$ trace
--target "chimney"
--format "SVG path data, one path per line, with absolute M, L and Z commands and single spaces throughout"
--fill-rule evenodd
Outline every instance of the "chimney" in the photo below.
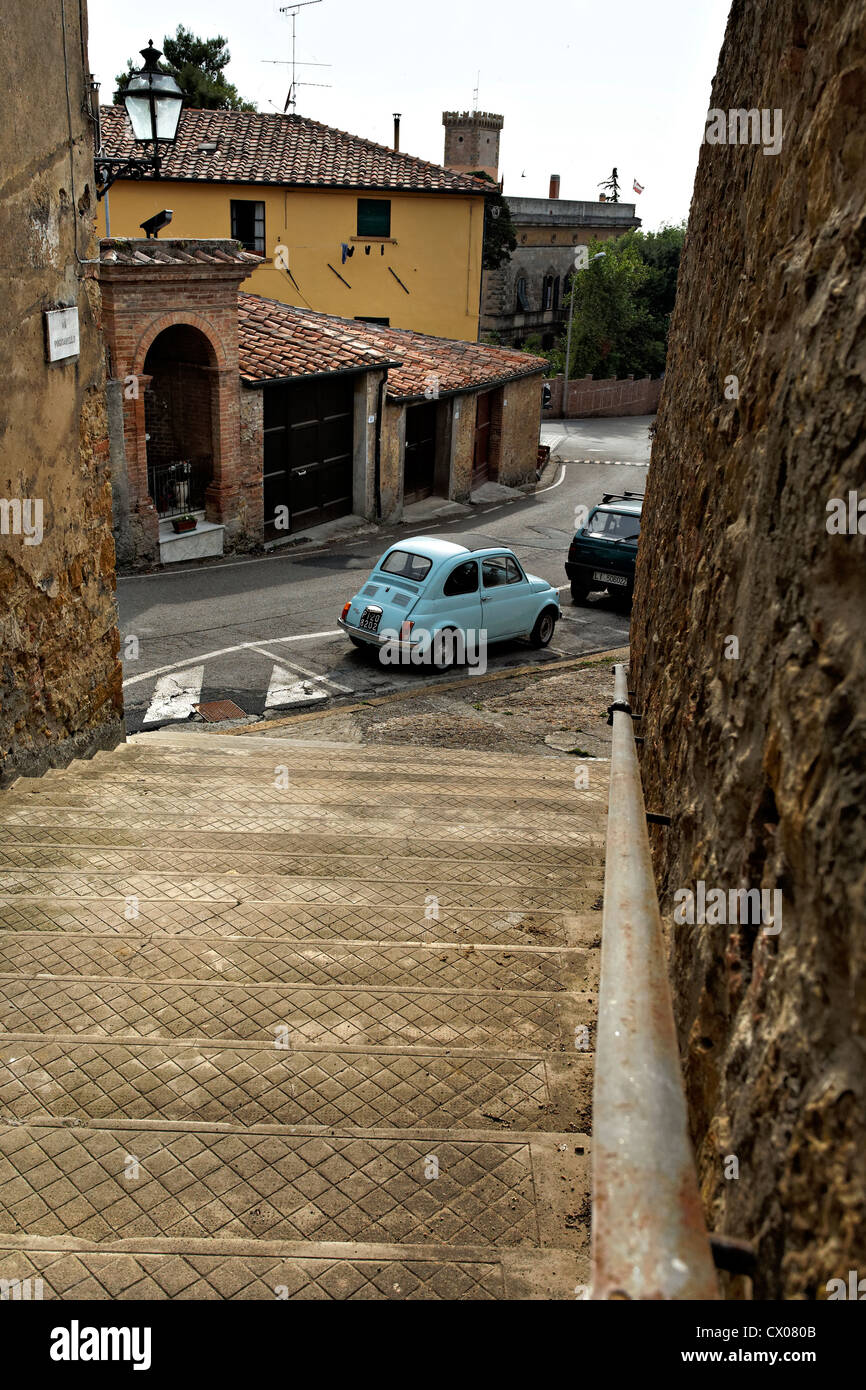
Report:
M 549 198 L 553 200 L 559 199 L 560 193 L 560 176 L 556 174 L 550 175 Z
M 400 151 L 400 129 L 401 113 L 394 113 L 394 134 L 393 147 L 395 151 Z

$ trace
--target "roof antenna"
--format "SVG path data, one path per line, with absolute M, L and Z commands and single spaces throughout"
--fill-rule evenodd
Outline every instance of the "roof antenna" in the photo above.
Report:
M 480 69 L 477 74 L 476 84 L 473 95 L 473 103 L 472 107 L 473 113 L 477 111 L 478 107 L 480 84 Z
M 303 62 L 296 62 L 296 20 L 299 10 L 313 4 L 322 3 L 322 0 L 299 0 L 296 3 L 280 7 L 280 14 L 291 14 L 292 24 L 292 60 L 261 60 L 267 62 L 291 66 L 292 74 L 289 90 L 283 110 L 284 115 L 291 107 L 291 114 L 296 114 L 297 98 L 296 94 L 298 86 L 308 86 L 329 87 L 333 84 L 325 84 L 298 82 L 296 76 L 296 66 L 307 66 L 330 67 L 330 64 Z

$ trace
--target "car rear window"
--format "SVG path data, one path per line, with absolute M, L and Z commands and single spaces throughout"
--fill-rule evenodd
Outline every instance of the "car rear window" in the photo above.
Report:
M 597 511 L 589 517 L 585 529 L 588 534 L 602 536 L 607 539 L 638 540 L 640 531 L 640 516 L 629 513 L 622 513 L 610 511 Z
M 380 571 L 417 582 L 421 582 L 429 572 L 432 566 L 432 560 L 424 556 L 400 550 L 396 550 L 391 552 L 379 566 Z

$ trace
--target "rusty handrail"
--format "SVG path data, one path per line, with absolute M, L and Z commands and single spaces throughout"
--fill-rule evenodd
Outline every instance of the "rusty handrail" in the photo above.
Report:
M 613 728 L 602 937 L 601 972 L 593 1110 L 592 1299 L 627 1298 L 641 1300 L 716 1299 L 719 1292 L 697 1184 L 672 1007 L 625 668 L 615 665 L 615 699 L 610 711 Z

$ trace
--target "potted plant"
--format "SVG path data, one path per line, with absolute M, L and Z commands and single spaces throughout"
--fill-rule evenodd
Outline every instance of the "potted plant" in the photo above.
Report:
M 172 526 L 175 533 L 181 533 L 195 530 L 197 528 L 198 520 L 196 516 L 188 513 L 172 518 Z

